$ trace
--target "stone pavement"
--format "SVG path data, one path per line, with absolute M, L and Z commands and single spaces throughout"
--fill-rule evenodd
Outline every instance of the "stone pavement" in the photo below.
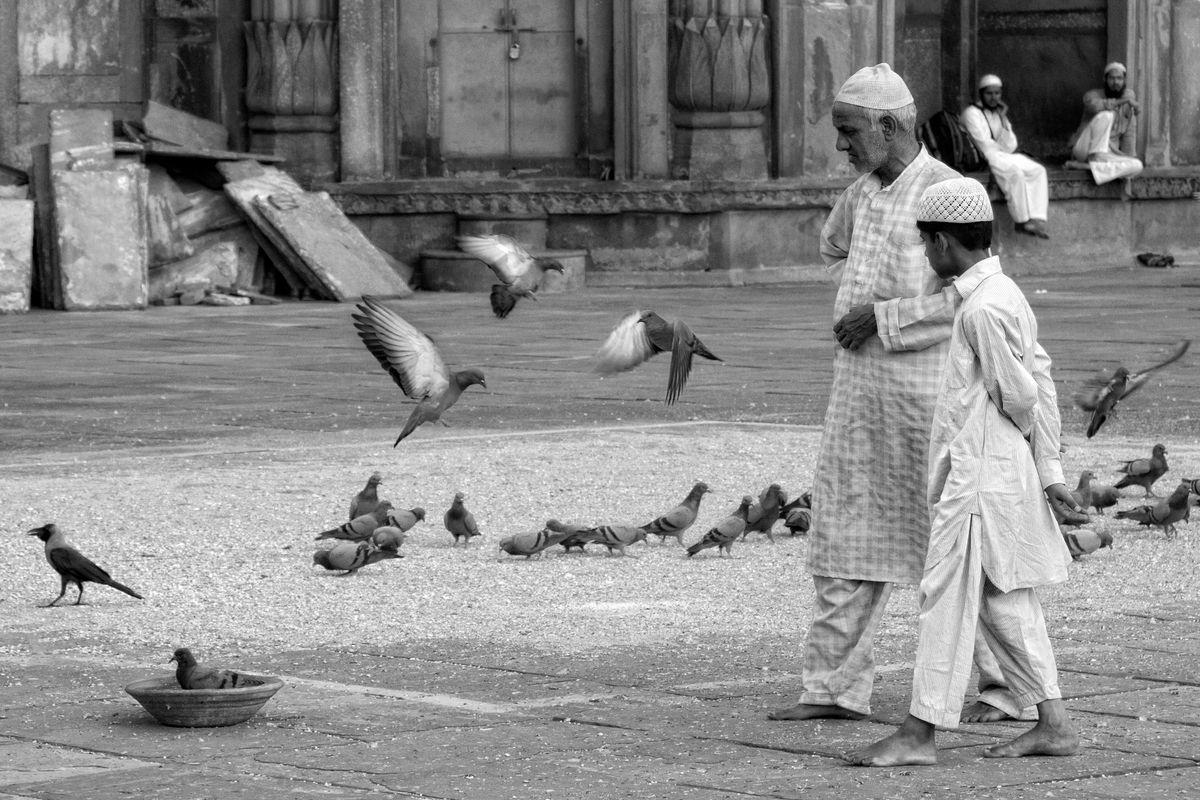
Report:
M 114 647 L 100 628 L 83 640 L 61 641 L 24 628 L 0 631 L 0 798 L 432 797 L 447 798 L 995 797 L 1200 797 L 1200 679 L 1200 599 L 1188 593 L 1080 610 L 1053 631 L 1064 689 L 1087 746 L 1075 759 L 981 759 L 979 748 L 1020 730 L 1008 725 L 969 725 L 941 735 L 937 767 L 867 770 L 844 767 L 836 755 L 879 737 L 907 711 L 912 635 L 880 636 L 874 716 L 867 722 L 770 723 L 762 710 L 794 700 L 799 667 L 786 641 L 748 636 L 684 647 L 642 641 L 592 657 L 558 654 L 536 645 L 483 648 L 468 638 L 376 646 L 287 649 L 255 655 L 256 670 L 285 677 L 286 687 L 250 722 L 229 728 L 181 729 L 158 726 L 120 687 L 167 668 Z M 268 450 L 280 443 L 318 459 L 321 445 L 369 434 L 390 444 L 409 409 L 354 335 L 347 305 L 295 302 L 274 308 L 155 308 L 145 312 L 52 313 L 0 318 L 0 489 L 36 469 L 51 473 L 64 465 L 156 464 L 177 454 Z M 819 425 L 828 391 L 830 285 L 730 289 L 590 290 L 522 305 L 504 322 L 490 317 L 485 295 L 419 295 L 394 306 L 438 340 L 451 363 L 483 366 L 490 387 L 474 390 L 448 414 L 452 432 L 567 430 L 675 423 Z M 1021 278 L 1054 359 L 1069 447 L 1083 447 L 1083 420 L 1068 400 L 1073 387 L 1096 368 L 1150 363 L 1177 340 L 1200 332 L 1200 269 L 1113 268 L 1080 275 Z M 665 363 L 601 381 L 585 373 L 587 359 L 619 316 L 636 305 L 686 319 L 726 365 L 698 364 L 677 406 L 663 406 Z M 1200 357 L 1192 353 L 1129 401 L 1109 426 L 1130 443 L 1165 438 L 1196 467 L 1200 446 Z M 1197 559 L 1190 542 L 1170 557 Z M 11 607 L 12 595 L 0 588 L 0 608 Z

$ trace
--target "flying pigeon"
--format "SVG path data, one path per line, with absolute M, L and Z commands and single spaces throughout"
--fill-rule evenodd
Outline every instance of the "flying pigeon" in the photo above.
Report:
M 369 538 L 372 532 L 386 521 L 392 509 L 391 502 L 384 500 L 379 503 L 374 511 L 357 517 L 335 528 L 324 531 L 315 536 L 313 540 L 338 539 L 350 541 L 364 541 Z
M 705 548 L 717 547 L 719 555 L 724 554 L 732 555 L 731 549 L 733 544 L 743 532 L 746 526 L 747 516 L 754 499 L 751 495 L 745 495 L 738 509 L 730 516 L 726 518 L 712 528 L 698 541 L 687 548 L 687 556 L 691 557 Z
M 669 323 L 653 311 L 637 310 L 623 318 L 595 354 L 593 370 L 603 376 L 630 370 L 658 353 L 668 351 L 672 353 L 666 400 L 668 406 L 677 400 L 689 377 L 694 354 L 710 360 L 723 361 L 703 344 L 683 321 L 679 320 Z
M 704 494 L 710 491 L 705 482 L 697 482 L 680 504 L 665 514 L 640 527 L 648 534 L 653 534 L 660 537 L 660 543 L 665 542 L 666 537 L 674 536 L 682 547 L 683 541 L 683 533 L 694 523 L 697 516 L 700 502 Z
M 528 297 L 534 301 L 546 269 L 563 272 L 563 265 L 555 259 L 539 259 L 532 256 L 511 237 L 500 234 L 460 235 L 455 238 L 460 250 L 486 263 L 502 283 L 493 285 L 490 298 L 493 311 L 498 318 L 504 319 L 509 315 L 519 298 Z
M 79 591 L 75 605 L 81 603 L 84 582 L 94 582 L 109 586 L 138 599 L 143 599 L 142 595 L 130 588 L 112 579 L 108 572 L 94 563 L 66 541 L 65 535 L 53 522 L 43 526 L 29 530 L 27 535 L 35 535 L 45 543 L 44 551 L 46 559 L 61 578 L 61 590 L 59 595 L 46 606 L 53 606 L 64 596 L 69 584 L 74 583 Z
M 331 548 L 314 551 L 313 563 L 321 566 L 328 570 L 345 570 L 344 575 L 354 574 L 363 567 L 387 559 L 402 558 L 403 554 L 397 551 L 381 549 L 368 541 L 355 542 L 347 541 L 340 541 Z
M 1092 412 L 1086 433 L 1088 438 L 1093 437 L 1108 418 L 1115 410 L 1117 403 L 1127 397 L 1145 384 L 1152 372 L 1168 365 L 1182 357 L 1190 345 L 1190 339 L 1184 339 L 1179 341 L 1175 348 L 1166 359 L 1139 372 L 1133 373 L 1123 366 L 1119 366 L 1110 374 L 1101 372 L 1086 382 L 1084 386 L 1074 394 L 1074 400 L 1081 409 Z
M 468 545 L 472 537 L 481 535 L 473 515 L 470 511 L 465 508 L 463 501 L 465 496 L 462 492 L 457 492 L 454 497 L 451 507 L 445 512 L 443 520 L 445 528 L 454 536 L 454 544 L 458 544 L 461 537 Z
M 1144 497 L 1153 497 L 1150 486 L 1169 470 L 1165 457 L 1167 452 L 1165 446 L 1161 444 L 1155 444 L 1152 449 L 1151 457 L 1128 460 L 1121 463 L 1118 471 L 1125 474 L 1115 485 L 1114 489 L 1119 489 L 1129 486 L 1138 485 L 1143 487 L 1145 491 Z
M 203 667 L 198 664 L 189 648 L 181 647 L 176 649 L 169 661 L 177 662 L 176 675 L 177 682 L 182 689 L 189 690 L 212 689 L 228 689 L 237 688 L 245 684 L 245 680 L 241 674 L 232 670 Z
M 1132 519 L 1143 525 L 1156 525 L 1162 527 L 1167 538 L 1173 538 L 1175 534 L 1175 524 L 1190 517 L 1190 505 L 1188 501 L 1190 485 L 1185 481 L 1179 484 L 1170 496 L 1153 505 L 1144 505 L 1116 512 L 1115 517 L 1123 519 Z
M 351 499 L 348 519 L 352 520 L 359 516 L 373 512 L 380 502 L 377 492 L 377 487 L 382 481 L 382 475 L 375 471 L 368 479 L 365 487 Z
M 442 414 L 452 406 L 466 389 L 477 384 L 486 388 L 485 378 L 480 370 L 473 368 L 450 372 L 432 340 L 398 315 L 371 297 L 363 296 L 361 303 L 356 306 L 359 312 L 352 314 L 359 335 L 368 349 L 408 397 L 418 402 L 392 447 L 394 447 L 423 423 L 441 420 Z

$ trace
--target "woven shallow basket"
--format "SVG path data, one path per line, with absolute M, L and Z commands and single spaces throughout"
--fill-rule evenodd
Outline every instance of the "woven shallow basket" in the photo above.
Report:
M 245 721 L 254 715 L 284 684 L 279 678 L 266 676 L 245 676 L 248 685 L 232 689 L 208 689 L 186 690 L 180 688 L 174 676 L 136 681 L 125 686 L 125 690 L 133 697 L 161 724 L 180 727 L 211 727 L 235 725 Z

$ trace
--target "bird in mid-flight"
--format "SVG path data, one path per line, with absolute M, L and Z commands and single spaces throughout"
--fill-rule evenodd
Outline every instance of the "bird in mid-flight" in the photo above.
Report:
M 81 603 L 84 582 L 94 582 L 109 586 L 138 599 L 143 599 L 142 595 L 111 578 L 110 574 L 86 557 L 77 549 L 68 543 L 64 534 L 55 523 L 49 523 L 43 526 L 29 530 L 27 535 L 35 535 L 45 543 L 45 557 L 61 579 L 61 590 L 59 595 L 47 605 L 52 607 L 64 596 L 69 584 L 74 583 L 79 591 L 75 606 Z
M 536 259 L 511 237 L 501 234 L 485 234 L 481 235 L 458 235 L 455 240 L 461 250 L 487 264 L 502 283 L 493 285 L 490 298 L 493 311 L 498 318 L 506 318 L 515 306 L 518 299 L 525 297 L 535 300 L 545 272 L 549 270 L 564 272 L 562 264 L 557 259 Z
M 473 368 L 450 372 L 434 343 L 430 338 L 372 297 L 364 296 L 353 316 L 358 333 L 366 346 L 406 395 L 418 402 L 392 447 L 397 445 L 423 423 L 441 420 L 441 415 L 457 401 L 465 389 L 477 384 L 486 388 L 485 378 L 480 370 Z
M 1168 365 L 1182 357 L 1190 347 L 1190 339 L 1182 339 L 1166 359 L 1136 373 L 1123 366 L 1118 366 L 1111 374 L 1102 372 L 1087 381 L 1083 387 L 1074 394 L 1073 399 L 1080 408 L 1091 413 L 1086 434 L 1088 438 L 1093 437 L 1109 417 L 1114 413 L 1117 403 L 1130 395 L 1146 383 L 1151 373 Z
M 672 355 L 666 398 L 666 404 L 674 404 L 689 378 L 694 354 L 713 361 L 724 361 L 708 349 L 682 320 L 668 322 L 655 312 L 638 310 L 624 317 L 613 330 L 595 355 L 593 371 L 607 375 L 632 369 L 658 353 L 670 351 Z

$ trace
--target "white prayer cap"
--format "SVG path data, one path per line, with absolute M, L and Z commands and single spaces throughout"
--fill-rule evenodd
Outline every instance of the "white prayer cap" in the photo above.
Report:
M 958 223 L 991 222 L 994 218 L 992 206 L 985 187 L 977 180 L 966 176 L 943 181 L 927 187 L 918 201 L 917 221 Z
M 843 103 L 876 110 L 894 110 L 914 104 L 913 96 L 902 78 L 894 72 L 886 62 L 860 69 L 846 80 L 834 98 L 835 102 Z
M 1113 71 L 1118 71 L 1123 75 L 1127 74 L 1127 69 L 1122 63 L 1115 61 L 1105 66 L 1103 74 L 1106 76 Z
M 991 74 L 986 74 L 979 79 L 978 89 L 981 90 L 990 86 L 1002 87 L 1001 79 L 997 75 Z

